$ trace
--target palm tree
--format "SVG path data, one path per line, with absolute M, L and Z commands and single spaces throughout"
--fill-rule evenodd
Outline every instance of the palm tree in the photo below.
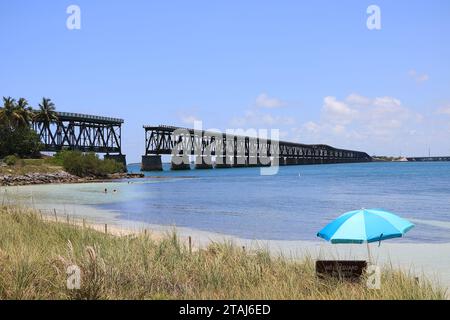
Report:
M 33 117 L 33 111 L 31 107 L 29 106 L 28 101 L 24 98 L 20 98 L 17 103 L 16 106 L 16 112 L 18 115 L 16 126 L 19 127 L 29 127 Z
M 48 98 L 44 97 L 39 105 L 39 110 L 36 111 L 34 117 L 34 121 L 38 123 L 38 124 L 42 129 L 40 135 L 42 139 L 48 143 L 50 143 L 49 139 L 50 135 L 51 137 L 50 124 L 59 120 L 55 109 L 55 104 Z
M 29 126 L 32 119 L 32 108 L 28 104 L 27 100 L 21 97 L 16 104 L 16 100 L 10 97 L 3 97 L 3 108 L 0 109 L 0 123 L 8 127 L 13 130 L 18 128 L 25 127 Z
M 42 98 L 42 102 L 39 105 L 39 109 L 35 114 L 34 120 L 37 121 L 41 122 L 45 127 L 49 127 L 51 123 L 55 122 L 59 119 L 56 112 L 55 105 L 49 98 Z
M 0 111 L 0 123 L 8 127 L 12 127 L 13 125 L 16 121 L 19 116 L 17 113 L 16 104 L 16 100 L 10 97 L 3 97 L 3 107 Z

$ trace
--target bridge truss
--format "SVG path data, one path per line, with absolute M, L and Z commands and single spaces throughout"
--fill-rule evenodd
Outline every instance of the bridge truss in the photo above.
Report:
M 117 153 L 122 154 L 121 145 L 121 125 L 125 122 L 121 119 L 88 115 L 63 112 L 57 112 L 58 120 L 49 124 L 42 122 L 33 122 L 33 127 L 38 134 L 44 146 L 43 151 L 48 151 L 53 152 L 65 149 L 72 150 L 78 150 L 83 152 L 110 153 Z

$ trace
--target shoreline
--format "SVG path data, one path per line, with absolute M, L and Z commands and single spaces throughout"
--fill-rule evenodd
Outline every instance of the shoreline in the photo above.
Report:
M 61 184 L 91 183 L 96 183 L 107 182 L 124 179 L 134 179 L 145 178 L 144 173 L 128 173 L 112 174 L 106 177 L 79 177 L 62 170 L 52 173 L 39 173 L 37 172 L 20 175 L 12 174 L 4 174 L 0 175 L 0 187 L 6 187 L 34 185 Z

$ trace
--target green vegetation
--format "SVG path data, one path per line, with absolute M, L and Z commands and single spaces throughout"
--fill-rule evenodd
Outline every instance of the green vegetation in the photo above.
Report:
M 74 175 L 81 177 L 93 176 L 96 177 L 104 177 L 110 174 L 121 172 L 124 172 L 125 168 L 122 164 L 110 159 L 100 159 L 95 153 L 84 153 L 77 151 L 63 151 L 56 154 L 53 160 L 53 163 L 60 165 L 68 172 Z
M 20 159 L 17 157 L 13 155 L 11 155 L 4 158 L 4 163 L 9 166 L 12 166 L 16 164 Z
M 32 159 L 21 159 L 15 156 L 8 156 L 3 159 L 3 161 L 7 166 L 0 167 L 0 175 L 22 175 L 34 173 L 44 173 L 42 174 L 51 173 L 57 173 L 55 172 L 63 171 L 63 167 L 56 164 L 55 163 L 52 158 Z
M 42 147 L 38 134 L 30 127 L 33 120 L 38 120 L 44 126 L 48 126 L 57 119 L 54 105 L 50 99 L 44 98 L 39 105 L 40 109 L 36 111 L 32 109 L 26 99 L 21 98 L 17 101 L 10 97 L 3 97 L 3 106 L 0 110 L 0 158 L 10 155 L 16 155 L 20 157 L 37 157 Z
M 113 160 L 101 160 L 93 153 L 84 154 L 80 152 L 70 151 L 64 151 L 59 153 L 52 159 L 47 159 L 33 163 L 25 163 L 18 158 L 40 158 L 40 151 L 42 147 L 39 136 L 31 127 L 32 121 L 38 121 L 40 126 L 47 130 L 43 130 L 44 134 L 47 134 L 50 125 L 58 120 L 57 114 L 55 110 L 55 105 L 49 98 L 43 98 L 40 104 L 38 110 L 33 110 L 29 105 L 26 99 L 21 98 L 17 101 L 10 97 L 3 97 L 3 108 L 0 108 L 0 159 L 4 158 L 3 162 L 10 166 L 7 168 L 0 168 L 0 173 L 5 174 L 49 173 L 61 170 L 63 168 L 69 173 L 82 177 L 92 176 L 97 177 L 104 177 L 109 174 L 126 171 L 123 165 Z
M 21 157 L 38 157 L 41 149 L 41 143 L 39 137 L 35 131 L 28 127 L 23 127 L 12 130 L 14 129 L 0 125 L 0 159 L 9 155 L 15 155 Z
M 15 175 L 23 175 L 33 173 L 55 173 L 63 170 L 79 177 L 105 177 L 109 174 L 124 172 L 124 166 L 122 164 L 110 159 L 102 160 L 98 158 L 98 156 L 92 153 L 84 154 L 77 151 L 61 151 L 53 157 L 46 157 L 39 159 L 22 159 L 16 156 L 11 155 L 4 158 L 3 161 L 7 166 L 0 167 L 0 175 L 4 174 Z
M 282 257 L 271 257 L 267 251 L 245 251 L 229 243 L 213 243 L 208 248 L 191 252 L 173 233 L 160 240 L 153 240 L 150 234 L 119 237 L 69 224 L 45 221 L 35 212 L 15 207 L 0 207 L 0 294 L 0 299 L 445 299 L 445 291 L 432 285 L 422 278 L 418 284 L 411 275 L 387 268 L 383 272 L 381 290 L 368 290 L 364 284 L 354 284 L 328 280 L 320 280 L 315 277 L 314 264 L 311 259 L 295 261 Z M 70 290 L 66 289 L 67 277 L 66 271 L 71 264 L 81 268 L 81 290 Z
M 51 101 L 51 99 L 46 98 L 42 98 L 42 102 L 39 105 L 39 110 L 34 112 L 34 120 L 38 121 L 42 123 L 44 127 L 48 128 L 49 127 L 51 123 L 56 122 L 58 119 L 56 112 L 55 104 Z

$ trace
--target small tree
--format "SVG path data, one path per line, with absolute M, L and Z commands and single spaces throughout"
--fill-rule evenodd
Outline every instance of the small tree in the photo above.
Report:
M 122 164 L 110 159 L 101 160 L 95 153 L 83 153 L 79 151 L 61 151 L 55 155 L 54 159 L 55 163 L 62 165 L 66 171 L 80 177 L 92 176 L 99 177 L 104 177 L 111 173 L 124 172 L 124 166 Z
M 10 155 L 16 155 L 20 157 L 32 157 L 39 156 L 39 152 L 41 151 L 42 147 L 38 134 L 35 131 L 28 127 L 21 127 L 14 130 L 7 126 L 0 125 L 0 157 L 4 157 Z

